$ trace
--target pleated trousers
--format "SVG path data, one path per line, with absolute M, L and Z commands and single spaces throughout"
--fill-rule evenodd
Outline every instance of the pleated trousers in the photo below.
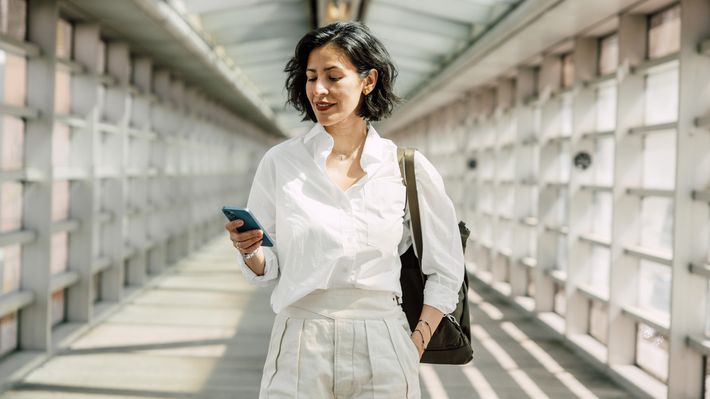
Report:
M 285 309 L 276 316 L 270 340 L 268 353 L 263 371 L 259 399 L 299 398 L 304 399 L 343 399 L 347 398 L 394 399 L 419 399 L 420 395 L 418 372 L 419 358 L 417 350 L 409 337 L 410 331 L 406 318 L 393 293 L 358 289 L 327 289 L 314 292 Z

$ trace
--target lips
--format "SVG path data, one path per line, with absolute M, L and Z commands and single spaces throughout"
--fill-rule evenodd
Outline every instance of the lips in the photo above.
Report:
M 315 103 L 316 110 L 320 112 L 324 112 L 330 110 L 335 104 L 336 103 L 332 103 L 324 102 L 320 101 Z

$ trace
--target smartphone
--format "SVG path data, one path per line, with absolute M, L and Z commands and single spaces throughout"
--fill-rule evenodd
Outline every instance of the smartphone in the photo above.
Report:
M 257 229 L 262 231 L 263 235 L 262 240 L 262 246 L 272 247 L 273 243 L 265 230 L 248 208 L 244 208 L 231 206 L 223 206 L 222 211 L 227 218 L 231 221 L 238 219 L 241 219 L 244 223 L 241 227 L 237 228 L 238 233 Z

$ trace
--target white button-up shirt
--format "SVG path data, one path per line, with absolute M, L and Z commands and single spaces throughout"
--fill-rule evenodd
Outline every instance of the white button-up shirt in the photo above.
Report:
M 406 190 L 401 177 L 397 156 L 397 146 L 391 141 L 380 137 L 373 127 L 369 127 L 360 162 L 366 175 L 344 192 L 328 176 L 325 164 L 334 142 L 322 125 L 316 124 L 307 134 L 287 140 L 273 147 L 265 154 L 256 171 L 247 205 L 275 243 L 273 247 L 262 247 L 265 257 L 265 272 L 259 277 L 238 257 L 243 274 L 249 282 L 256 284 L 277 283 L 271 297 L 271 306 L 276 313 L 315 290 L 333 288 L 355 288 L 388 291 L 401 296 L 399 256 L 411 245 L 408 214 L 405 214 Z M 422 270 L 427 276 L 423 302 L 448 314 L 455 309 L 464 271 L 464 262 L 457 220 L 452 202 L 446 194 L 442 178 L 430 162 L 420 152 L 415 153 L 415 168 L 423 238 Z

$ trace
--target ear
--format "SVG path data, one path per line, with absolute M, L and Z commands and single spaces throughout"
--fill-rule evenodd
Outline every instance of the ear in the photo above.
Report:
M 363 87 L 362 91 L 364 95 L 370 94 L 374 89 L 376 85 L 378 77 L 378 71 L 374 68 L 369 71 L 367 76 L 363 80 Z

